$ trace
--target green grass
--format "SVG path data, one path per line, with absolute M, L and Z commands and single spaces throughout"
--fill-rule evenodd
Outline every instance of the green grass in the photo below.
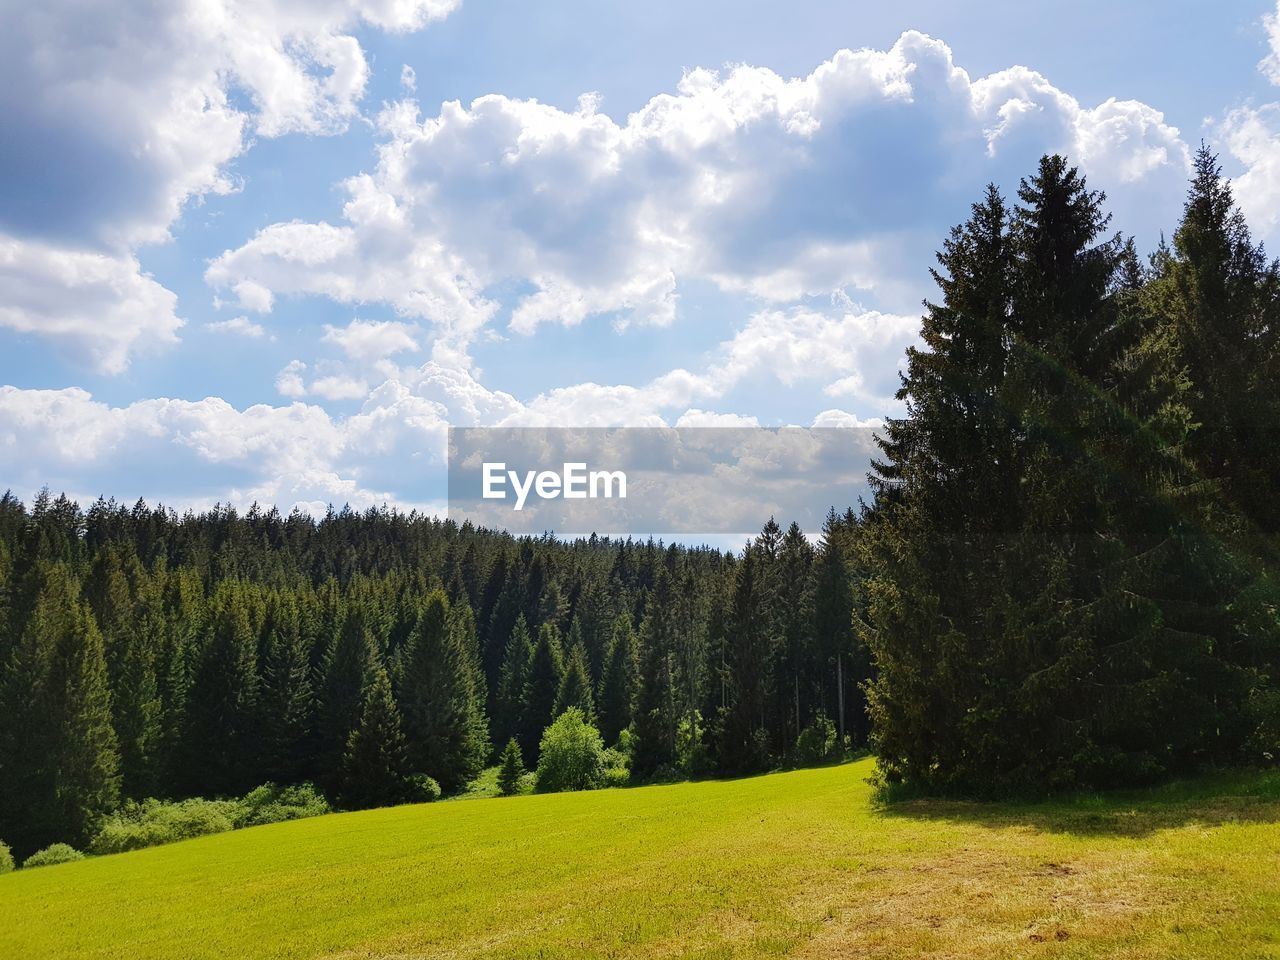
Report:
M 0 958 L 42 958 L 262 958 L 673 957 L 1196 958 L 1280 958 L 1280 776 L 1259 774 L 1224 776 L 1153 791 L 1035 805 L 976 805 L 914 801 L 879 807 L 869 784 L 870 760 L 845 765 L 738 780 L 583 793 L 463 801 L 330 816 L 277 824 L 0 877 Z

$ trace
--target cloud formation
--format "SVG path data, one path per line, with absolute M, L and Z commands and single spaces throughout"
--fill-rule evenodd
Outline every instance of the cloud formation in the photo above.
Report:
M 602 314 L 619 323 L 669 324 L 677 316 L 680 283 L 695 279 L 780 304 L 847 288 L 889 310 L 915 305 L 923 285 L 919 269 L 936 241 L 938 210 L 965 212 L 975 182 L 1016 179 L 1046 150 L 1067 151 L 1101 185 L 1125 186 L 1127 198 L 1153 191 L 1175 198 L 1182 190 L 1189 154 L 1177 131 L 1150 105 L 1113 99 L 1088 109 L 1036 72 L 1017 66 L 975 81 L 954 62 L 946 43 L 909 31 L 888 50 L 840 51 L 805 77 L 788 79 L 762 67 L 688 71 L 673 94 L 661 94 L 620 123 L 601 111 L 598 99 L 588 94 L 572 111 L 495 94 L 463 104 L 447 101 L 436 116 L 422 119 L 412 99 L 390 105 L 377 120 L 383 137 L 374 171 L 347 179 L 344 223 L 276 223 L 211 263 L 206 279 L 219 291 L 251 290 L 240 306 L 253 310 L 260 293 L 326 296 L 344 303 L 378 301 L 433 324 L 440 338 L 464 345 L 505 306 L 512 330 L 528 334 L 547 322 L 572 326 Z M 502 283 L 519 291 L 501 298 L 493 290 Z
M 227 166 L 256 138 L 340 132 L 356 116 L 370 70 L 353 30 L 362 24 L 392 31 L 414 30 L 449 13 L 458 0 L 211 0 L 145 0 L 118 5 L 54 1 L 11 6 L 0 34 L 0 113 L 5 117 L 7 149 L 0 151 L 0 177 L 8 186 L 0 224 L 8 259 L 26 265 L 25 300 L 8 300 L 5 325 L 68 341 L 94 358 L 101 372 L 120 373 L 135 345 L 170 342 L 179 324 L 156 283 L 139 270 L 133 253 L 140 244 L 167 241 L 170 228 L 190 200 L 238 188 Z M 73 304 L 77 292 L 90 291 L 86 307 L 98 310 L 99 322 L 88 326 Z

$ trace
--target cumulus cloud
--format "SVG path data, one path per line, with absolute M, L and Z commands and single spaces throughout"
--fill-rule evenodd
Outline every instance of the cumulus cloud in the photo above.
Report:
M 209 322 L 204 324 L 204 328 L 214 332 L 232 334 L 254 339 L 259 339 L 265 336 L 266 331 L 262 325 L 251 321 L 246 316 L 238 316 L 227 320 Z
M 1280 231 L 1280 103 L 1260 107 L 1242 107 L 1230 112 L 1218 128 L 1226 150 L 1245 166 L 1245 172 L 1233 181 L 1234 192 L 1252 227 L 1264 236 L 1275 237 Z
M 435 325 L 452 344 L 467 343 L 498 311 L 490 290 L 504 282 L 521 292 L 509 298 L 511 328 L 528 334 L 544 323 L 577 324 L 593 316 L 608 315 L 617 323 L 669 324 L 677 314 L 680 282 L 699 279 L 781 304 L 847 287 L 887 310 L 915 304 L 925 280 L 919 268 L 936 244 L 938 210 L 964 215 L 976 182 L 1017 180 L 1044 150 L 1069 152 L 1102 187 L 1124 185 L 1135 209 L 1152 190 L 1176 203 L 1187 171 L 1187 147 L 1157 109 L 1137 102 L 1109 100 L 1091 109 L 1023 66 L 972 81 L 943 42 L 910 31 L 887 50 L 840 51 L 805 77 L 787 79 L 759 66 L 686 72 L 674 93 L 658 95 L 621 122 L 602 112 L 597 97 L 585 95 L 573 111 L 500 95 L 444 104 L 437 115 L 423 119 L 411 99 L 390 106 L 378 118 L 383 138 L 375 171 L 348 179 L 344 224 L 276 223 L 211 263 L 206 279 L 220 291 L 249 284 L 281 294 L 318 294 L 346 303 L 376 300 Z
M 83 346 L 83 314 L 74 307 L 78 293 L 92 286 L 89 300 L 100 316 L 92 353 L 100 369 L 120 372 L 134 343 L 170 341 L 177 326 L 154 282 L 138 273 L 132 252 L 141 244 L 163 241 L 190 199 L 238 189 L 227 165 L 254 139 L 293 133 L 324 134 L 341 131 L 357 113 L 370 70 L 354 32 L 362 23 L 394 32 L 416 29 L 449 13 L 458 0 L 316 0 L 303 5 L 283 0 L 156 0 L 110 5 L 51 0 L 7 9 L 0 37 L 0 106 L 8 148 L 0 153 L 0 177 L 9 187 L 0 215 L 0 232 L 28 248 L 25 257 L 45 261 L 24 284 L 35 308 L 9 307 L 7 326 L 31 327 Z M 269 291 L 246 286 L 236 294 L 257 309 L 269 304 Z M 59 271 L 71 274 L 70 287 L 58 286 Z M 141 319 L 131 320 L 143 296 Z M 105 295 L 111 288 L 121 294 L 112 302 Z
M 392 321 L 382 322 L 361 320 L 357 318 L 343 328 L 326 325 L 322 340 L 336 345 L 351 359 L 358 362 L 369 363 L 386 358 L 403 351 L 417 351 L 419 347 L 411 325 Z
M 183 321 L 176 314 L 176 296 L 141 270 L 136 259 L 127 254 L 114 255 L 68 250 L 56 246 L 0 235 L 0 327 L 50 339 L 87 359 L 102 373 L 116 374 L 126 369 L 130 352 L 140 343 L 151 345 L 175 342 Z
M 1270 52 L 1259 64 L 1259 68 L 1263 73 L 1273 84 L 1280 85 L 1280 3 L 1278 3 L 1275 11 L 1264 16 L 1263 24 L 1269 43 Z
M 91 495 L 123 465 L 145 464 L 166 468 L 147 472 L 145 495 L 166 498 L 171 505 L 212 503 L 216 500 L 244 505 L 254 501 L 288 507 L 349 503 L 359 508 L 386 502 L 418 505 L 363 482 L 368 468 L 360 464 L 362 426 L 357 419 L 335 420 L 319 407 L 301 403 L 284 406 L 255 405 L 239 410 L 218 397 L 195 401 L 152 399 L 117 407 L 102 403 L 82 389 L 28 390 L 0 386 L 0 454 L 7 463 L 23 464 L 9 482 L 34 488 L 53 478 Z M 197 484 L 189 484 L 177 503 L 163 484 L 177 469 L 195 476 L 212 475 L 219 484 L 202 497 Z

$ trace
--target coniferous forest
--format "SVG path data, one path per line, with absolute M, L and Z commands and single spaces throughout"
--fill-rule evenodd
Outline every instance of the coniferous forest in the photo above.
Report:
M 1168 241 L 1146 256 L 1109 222 L 1105 201 L 1064 158 L 1046 156 L 1011 198 L 990 187 L 941 246 L 918 346 L 909 351 L 899 396 L 907 412 L 881 429 L 871 503 L 833 509 L 817 540 L 770 520 L 740 553 L 631 540 L 524 538 L 389 510 L 284 516 L 273 509 L 176 514 L 157 506 L 99 501 L 84 510 L 64 497 L 0 500 L 0 833 L 22 856 L 56 841 L 84 845 L 102 818 L 129 799 L 236 796 L 262 784 L 315 783 L 336 806 L 368 807 L 456 792 L 500 756 L 507 779 L 536 764 L 545 728 L 574 708 L 627 754 L 633 781 L 748 772 L 822 757 L 811 745 L 834 727 L 839 749 L 870 747 L 886 780 L 930 792 L 1001 796 L 1144 783 L 1214 765 L 1274 763 L 1280 749 L 1280 598 L 1275 578 L 1280 512 L 1280 270 L 1254 242 L 1211 153 L 1200 150 L 1182 216 Z

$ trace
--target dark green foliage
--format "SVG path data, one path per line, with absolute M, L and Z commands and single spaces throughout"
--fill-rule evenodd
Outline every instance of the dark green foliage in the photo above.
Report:
M 506 796 L 513 795 L 519 792 L 526 770 L 518 742 L 511 737 L 499 758 L 500 767 L 498 775 L 498 785 L 500 794 Z
M 605 664 L 597 698 L 601 733 L 608 743 L 616 742 L 620 733 L 632 723 L 632 705 L 636 682 L 636 670 L 632 624 L 628 614 L 622 613 L 615 619 L 605 659 Z
M 922 349 L 910 351 L 902 391 L 909 417 L 889 423 L 884 440 L 875 508 L 864 525 L 868 607 L 862 624 L 878 670 L 871 692 L 876 746 L 886 774 L 932 789 L 984 792 L 1031 791 L 1149 781 L 1237 751 L 1246 725 L 1240 718 L 1248 676 L 1231 654 L 1234 561 L 1205 519 L 1204 487 L 1182 455 L 1189 428 L 1182 369 L 1170 355 L 1167 323 L 1152 307 L 1130 244 L 1104 236 L 1102 201 L 1061 158 L 1047 156 L 1018 192 L 1022 203 L 1010 216 L 994 188 L 943 249 L 937 278 L 945 299 L 925 316 Z
M 559 632 L 553 624 L 545 622 L 540 629 L 530 657 L 526 673 L 521 708 L 521 718 L 518 736 L 522 750 L 526 756 L 537 758 L 542 732 L 553 719 L 553 712 L 564 672 L 563 660 Z
M 594 789 L 602 785 L 604 772 L 604 746 L 599 732 L 577 708 L 570 707 L 548 727 L 541 738 L 537 771 L 537 789 L 541 792 L 553 792 Z
M 532 653 L 532 646 L 528 629 L 524 617 L 520 615 L 512 628 L 504 649 L 494 710 L 494 724 L 495 740 L 501 742 L 504 736 L 509 739 L 520 733 L 526 676 Z
M 673 665 L 676 645 L 676 616 L 674 591 L 669 574 L 664 567 L 655 584 L 639 634 L 639 673 L 632 713 L 635 742 L 632 768 L 637 777 L 647 778 L 660 769 L 674 767 L 677 761 L 677 732 L 679 717 L 676 705 L 676 691 Z
M 402 803 L 410 798 L 409 767 L 408 753 L 400 717 L 386 672 L 381 666 L 376 666 L 366 690 L 358 724 L 350 735 L 342 763 L 339 794 L 345 806 L 358 809 Z
M 351 733 L 359 722 L 365 699 L 365 691 L 378 657 L 372 635 L 364 627 L 362 618 L 357 613 L 348 613 L 344 617 L 323 665 L 324 676 L 318 721 L 319 749 L 325 784 L 332 787 L 345 755 Z
M 436 779 L 446 793 L 461 788 L 482 766 L 489 750 L 482 692 L 476 689 L 479 679 L 478 661 L 473 650 L 474 633 L 452 619 L 447 596 L 436 590 L 427 597 L 409 643 L 406 661 L 398 686 L 411 767 Z
M 585 648 L 580 640 L 570 648 L 552 714 L 558 716 L 570 707 L 577 707 L 588 720 L 594 722 L 595 714 L 594 698 L 592 694 L 590 675 Z
M 237 794 L 251 786 L 257 773 L 254 761 L 258 753 L 258 698 L 257 643 L 250 621 L 248 590 L 241 583 L 227 582 L 214 598 L 212 618 L 196 665 L 186 703 L 182 782 L 190 792 L 216 795 Z

